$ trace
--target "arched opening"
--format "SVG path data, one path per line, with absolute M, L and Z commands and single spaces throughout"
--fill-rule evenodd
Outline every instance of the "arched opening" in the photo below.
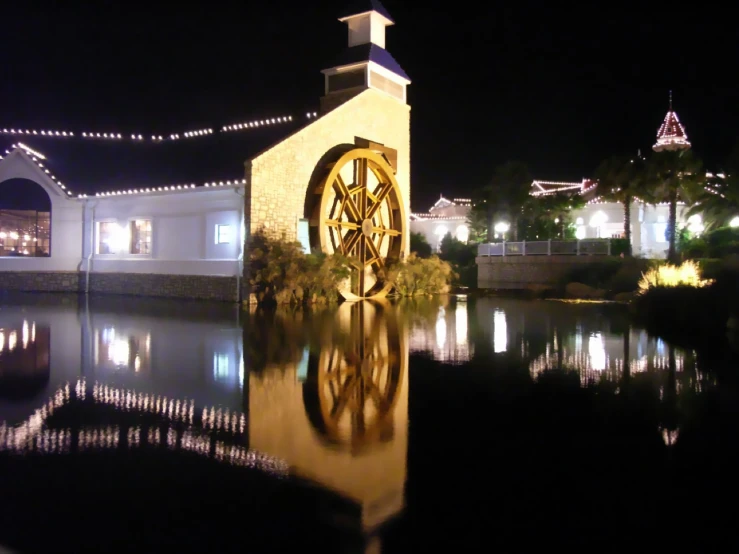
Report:
M 51 241 L 51 201 L 47 192 L 38 184 L 30 180 L 17 178 L 6 180 L 0 184 L 0 256 L 43 257 L 50 257 Z

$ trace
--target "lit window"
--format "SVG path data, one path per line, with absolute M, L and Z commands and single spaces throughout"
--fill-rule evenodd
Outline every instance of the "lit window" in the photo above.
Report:
M 469 228 L 465 225 L 460 225 L 456 230 L 456 237 L 460 242 L 467 243 L 469 236 Z
M 122 231 L 119 225 L 115 222 L 100 222 L 98 225 L 98 235 L 97 254 L 115 254 L 121 250 L 121 241 Z
M 654 225 L 655 233 L 655 242 L 668 242 L 666 233 L 667 229 L 667 225 L 664 223 L 658 223 Z
M 215 230 L 215 244 L 229 244 L 231 237 L 231 231 L 229 225 L 223 225 L 217 224 Z
M 215 352 L 213 359 L 213 364 L 214 380 L 220 381 L 227 380 L 229 376 L 229 359 L 227 354 L 219 353 Z
M 130 254 L 140 254 L 151 255 L 152 233 L 151 220 L 136 220 L 130 222 L 130 237 L 131 235 L 130 250 Z

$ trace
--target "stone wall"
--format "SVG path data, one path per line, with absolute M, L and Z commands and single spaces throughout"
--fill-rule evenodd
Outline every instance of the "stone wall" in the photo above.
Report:
M 90 273 L 89 293 L 129 295 L 135 296 L 208 300 L 228 302 L 237 302 L 236 277 L 218 276 L 200 276 L 120 273 Z M 0 272 L 0 290 L 9 291 L 40 292 L 85 292 L 86 274 L 81 272 Z
M 398 157 L 396 178 L 400 187 L 405 205 L 406 213 L 410 215 L 410 106 L 374 89 L 367 89 L 319 118 L 251 161 L 247 166 L 246 209 L 246 220 L 250 222 L 249 234 L 261 231 L 276 237 L 284 236 L 287 240 L 297 240 L 297 220 L 305 216 L 306 192 L 319 162 L 331 149 L 339 145 L 354 145 L 356 137 L 367 139 L 397 150 Z
M 478 287 L 485 289 L 525 289 L 539 287 L 553 287 L 559 285 L 564 277 L 576 267 L 596 262 L 602 262 L 613 258 L 605 256 L 492 256 L 488 257 L 477 257 L 476 261 L 478 268 Z
M 7 291 L 42 292 L 79 292 L 81 284 L 84 288 L 84 281 L 80 282 L 80 276 L 83 275 L 77 272 L 55 272 L 11 271 L 0 271 L 0 290 Z

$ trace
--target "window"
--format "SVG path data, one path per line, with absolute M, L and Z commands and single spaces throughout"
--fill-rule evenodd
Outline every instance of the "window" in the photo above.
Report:
M 152 231 L 151 220 L 135 220 L 130 222 L 130 234 L 131 238 L 130 245 L 130 253 L 132 254 L 151 255 L 152 235 Z
M 363 86 L 365 85 L 365 70 L 363 69 L 348 71 L 329 76 L 328 81 L 328 92 L 333 92 Z
M 120 228 L 116 222 L 100 222 L 98 225 L 98 243 L 97 254 L 115 254 L 118 250 L 119 242 L 118 238 L 120 234 Z
M 231 234 L 230 225 L 225 225 L 217 224 L 215 228 L 215 244 L 229 244 L 230 242 Z

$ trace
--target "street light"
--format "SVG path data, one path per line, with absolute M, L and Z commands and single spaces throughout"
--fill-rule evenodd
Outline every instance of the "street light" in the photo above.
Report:
M 602 211 L 597 211 L 591 218 L 589 222 L 591 227 L 596 228 L 598 238 L 602 237 L 601 236 L 601 226 L 605 224 L 608 220 L 608 216 Z
M 504 240 L 505 238 L 505 233 L 507 233 L 510 228 L 509 224 L 505 222 L 498 222 L 494 227 L 495 232 L 498 234 L 503 235 Z

